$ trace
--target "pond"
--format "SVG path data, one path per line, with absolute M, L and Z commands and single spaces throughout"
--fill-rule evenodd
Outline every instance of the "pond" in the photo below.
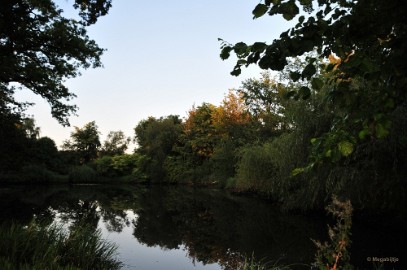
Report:
M 119 258 L 123 263 L 123 269 L 234 269 L 247 257 L 270 264 L 283 265 L 292 265 L 296 268 L 308 268 L 314 259 L 315 247 L 310 239 L 326 239 L 326 219 L 322 217 L 280 212 L 277 208 L 268 202 L 259 199 L 235 196 L 223 191 L 208 189 L 195 189 L 186 187 L 160 186 L 147 187 L 143 186 L 77 185 L 35 186 L 6 187 L 0 188 L 0 220 L 14 219 L 27 224 L 34 218 L 46 223 L 57 222 L 68 224 L 82 220 L 101 230 L 104 238 L 118 245 Z M 371 234 L 377 234 L 377 228 L 357 232 L 356 257 L 360 261 L 366 260 L 367 256 L 399 256 L 398 242 L 403 242 L 400 237 L 388 238 L 381 236 L 380 241 L 385 240 L 376 247 L 366 243 L 375 241 Z M 377 253 L 384 247 L 387 253 Z

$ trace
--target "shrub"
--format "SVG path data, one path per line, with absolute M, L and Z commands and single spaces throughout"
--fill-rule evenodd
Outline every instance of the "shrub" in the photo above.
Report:
M 94 161 L 93 162 L 92 164 L 96 171 L 98 175 L 103 176 L 114 176 L 114 173 L 111 168 L 112 162 L 112 157 L 110 156 L 104 156 Z
M 81 165 L 83 166 L 76 166 L 72 168 L 69 174 L 69 181 L 73 183 L 89 183 L 96 182 L 97 178 L 96 172 L 90 167 L 86 165 Z
M 316 255 L 316 266 L 320 269 L 354 269 L 350 263 L 350 255 L 349 250 L 351 242 L 350 238 L 352 222 L 352 215 L 353 209 L 350 201 L 341 201 L 336 198 L 338 197 L 333 196 L 332 203 L 326 207 L 327 212 L 333 215 L 337 222 L 333 228 L 328 225 L 328 229 L 330 242 L 326 242 L 322 243 L 318 241 L 313 240 L 318 249 Z
M 39 165 L 28 165 L 23 167 L 21 171 L 22 175 L 21 179 L 23 182 L 36 183 L 44 183 L 52 181 L 55 177 L 55 174 L 44 167 Z

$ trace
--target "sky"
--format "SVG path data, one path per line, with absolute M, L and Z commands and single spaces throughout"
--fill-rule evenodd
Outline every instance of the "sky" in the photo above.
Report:
M 108 14 L 100 18 L 96 24 L 88 28 L 88 34 L 101 47 L 107 49 L 102 58 L 103 68 L 83 70 L 82 76 L 67 80 L 64 84 L 78 97 L 71 101 L 79 107 L 78 116 L 69 117 L 71 127 L 64 127 L 51 117 L 50 107 L 44 100 L 25 89 L 17 94 L 17 100 L 35 102 L 34 106 L 29 108 L 26 113 L 34 117 L 37 125 L 41 128 L 41 136 L 51 137 L 59 147 L 64 140 L 68 139 L 75 126 L 80 127 L 91 121 L 96 121 L 103 142 L 109 131 L 121 130 L 128 136 L 134 137 L 134 128 L 138 122 L 151 116 L 158 117 L 174 114 L 185 118 L 193 105 L 198 106 L 204 102 L 219 105 L 230 88 L 238 88 L 244 80 L 260 76 L 261 70 L 255 66 L 242 70 L 242 74 L 237 77 L 230 75 L 235 63 L 234 57 L 222 62 L 220 58 L 220 38 L 232 43 L 243 41 L 249 44 L 256 41 L 271 42 L 290 26 L 283 18 L 266 16 L 253 20 L 252 10 L 260 1 L 248 0 L 179 0 L 171 1 L 159 0 L 155 1 L 139 0 L 113 0 L 113 5 Z M 71 17 L 73 0 L 55 0 L 56 4 L 65 11 L 66 15 Z

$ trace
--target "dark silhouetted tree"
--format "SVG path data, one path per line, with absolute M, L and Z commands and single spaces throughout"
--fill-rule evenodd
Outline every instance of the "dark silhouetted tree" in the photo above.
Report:
M 130 137 L 126 137 L 123 131 L 110 131 L 106 138 L 100 151 L 101 155 L 107 155 L 111 156 L 124 154 L 127 149 L 131 139 Z
M 63 149 L 74 152 L 78 154 L 80 160 L 79 160 L 81 164 L 85 164 L 92 160 L 93 160 L 97 157 L 98 151 L 101 145 L 100 141 L 98 128 L 94 120 L 88 123 L 82 128 L 75 127 L 75 131 L 71 133 L 71 139 L 64 141 Z

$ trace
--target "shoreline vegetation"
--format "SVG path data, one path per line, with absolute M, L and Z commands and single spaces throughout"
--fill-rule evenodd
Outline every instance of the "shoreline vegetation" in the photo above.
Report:
M 63 270 L 96 269 L 120 269 L 122 263 L 116 259 L 116 251 L 117 247 L 113 244 L 101 238 L 101 232 L 85 224 L 77 224 L 68 230 L 59 225 L 54 224 L 48 225 L 38 223 L 34 220 L 26 226 L 15 222 L 0 224 L 0 233 L 1 237 L 0 246 L 0 268 L 4 270 L 25 269 L 59 269 Z

